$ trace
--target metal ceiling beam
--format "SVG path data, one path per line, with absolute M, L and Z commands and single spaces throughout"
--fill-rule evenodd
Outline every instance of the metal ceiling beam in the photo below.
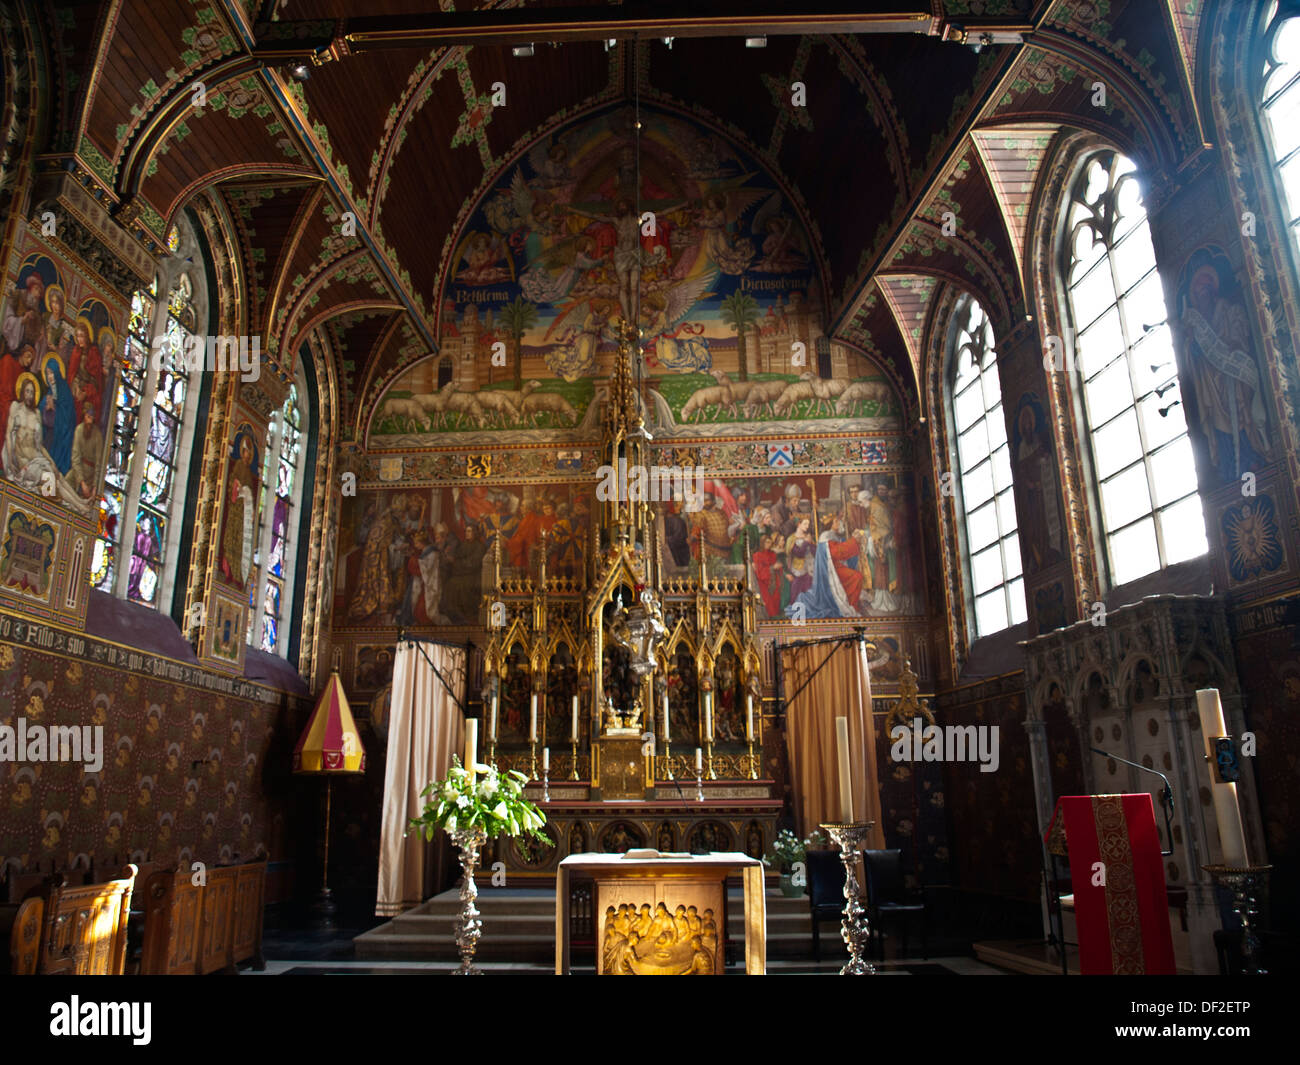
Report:
M 642 1 L 620 5 L 526 8 L 384 16 L 360 16 L 341 19 L 261 22 L 254 28 L 255 54 L 267 60 L 303 57 L 333 44 L 336 53 L 415 47 L 510 45 L 645 38 L 732 37 L 851 34 L 923 34 L 961 41 L 983 32 L 1021 32 L 1030 25 L 991 19 L 965 19 L 960 24 L 935 15 L 929 0 L 815 0 L 808 6 L 793 0 L 721 0 L 706 7 L 682 0 L 651 4 Z

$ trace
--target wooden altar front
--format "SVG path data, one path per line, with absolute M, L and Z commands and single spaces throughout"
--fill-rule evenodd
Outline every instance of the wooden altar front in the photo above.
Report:
M 556 975 L 570 972 L 571 881 L 579 877 L 594 882 L 598 975 L 720 975 L 725 971 L 726 882 L 729 877 L 740 877 L 744 885 L 745 974 L 764 975 L 766 952 L 764 879 L 761 863 L 741 853 L 711 853 L 691 857 L 633 858 L 601 854 L 570 855 L 560 863 L 556 895 Z

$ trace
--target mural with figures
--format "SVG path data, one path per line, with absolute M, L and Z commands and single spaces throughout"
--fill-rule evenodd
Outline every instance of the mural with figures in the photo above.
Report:
M 452 250 L 450 270 L 441 294 L 439 352 L 401 374 L 383 394 L 370 425 L 370 442 L 379 447 L 421 446 L 442 434 L 540 430 L 590 433 L 597 415 L 593 382 L 607 376 L 621 320 L 636 320 L 652 409 L 646 420 L 677 435 L 709 435 L 718 423 L 887 418 L 897 413 L 892 390 L 870 364 L 825 341 L 822 289 L 812 243 L 788 197 L 756 161 L 709 130 L 677 116 L 644 110 L 638 170 L 631 111 L 617 110 L 579 123 L 538 143 L 506 171 L 471 214 Z
M 924 613 L 924 586 L 915 491 L 911 473 L 882 473 L 705 480 L 703 509 L 689 514 L 680 502 L 662 503 L 659 516 L 667 573 L 697 569 L 702 549 L 713 573 L 743 576 L 747 543 L 763 619 L 801 621 L 911 615 Z
M 0 467 L 8 481 L 52 499 L 85 516 L 94 512 L 98 501 L 109 412 L 112 401 L 112 374 L 118 334 L 108 303 L 31 238 L 26 237 L 28 249 L 6 282 L 0 327 Z
M 536 571 L 544 542 L 550 574 L 580 578 L 595 498 L 590 485 L 490 485 L 370 491 L 345 499 L 341 519 L 334 611 L 335 625 L 340 628 L 445 625 L 479 623 L 481 590 L 491 582 L 492 546 L 501 537 L 503 572 Z

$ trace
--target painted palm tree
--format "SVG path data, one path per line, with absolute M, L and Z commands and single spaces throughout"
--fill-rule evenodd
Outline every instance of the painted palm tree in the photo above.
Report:
M 500 320 L 513 339 L 514 375 L 514 388 L 517 392 L 522 389 L 522 336 L 537 323 L 537 306 L 518 295 L 512 302 L 501 309 Z
M 723 321 L 738 335 L 739 381 L 748 381 L 746 350 L 747 346 L 746 337 L 747 330 L 758 322 L 760 315 L 759 305 L 751 295 L 737 290 L 722 300 L 720 305 Z

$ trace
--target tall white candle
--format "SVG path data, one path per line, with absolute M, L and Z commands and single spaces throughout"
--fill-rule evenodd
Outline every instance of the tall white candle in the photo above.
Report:
M 707 742 L 712 742 L 713 738 L 712 717 L 712 692 L 706 691 L 704 697 L 705 725 L 705 738 Z
M 530 717 L 530 727 L 529 738 L 531 742 L 535 742 L 537 738 L 537 716 L 538 696 L 535 691 L 531 696 Z
M 472 777 L 474 773 L 474 767 L 477 761 L 477 744 L 478 720 L 471 718 L 465 720 L 465 732 L 464 765 Z
M 698 775 L 702 770 L 702 750 L 698 746 L 695 750 L 695 767 Z
M 498 695 L 494 693 L 491 700 L 490 731 L 489 735 L 492 742 L 496 743 L 498 736 L 498 716 L 499 702 Z
M 549 771 L 550 763 L 550 758 L 549 747 L 545 747 L 543 750 L 543 767 L 544 771 Z
M 572 700 L 571 742 L 577 744 L 579 736 L 579 699 L 577 694 L 573 694 Z
M 848 718 L 843 716 L 836 717 L 836 741 L 841 822 L 848 823 L 853 821 L 853 812 L 849 747 Z
M 746 738 L 747 742 L 753 742 L 753 702 L 752 693 L 747 693 L 746 700 Z
M 666 743 L 670 740 L 669 700 L 667 691 L 665 689 L 663 696 L 662 731 L 662 738 Z
M 1244 832 L 1235 782 L 1219 782 L 1215 764 L 1216 758 L 1210 739 L 1228 735 L 1218 689 L 1202 689 L 1197 691 L 1197 703 L 1203 741 L 1212 787 L 1212 793 L 1224 864 L 1229 866 L 1244 867 L 1247 863 Z

